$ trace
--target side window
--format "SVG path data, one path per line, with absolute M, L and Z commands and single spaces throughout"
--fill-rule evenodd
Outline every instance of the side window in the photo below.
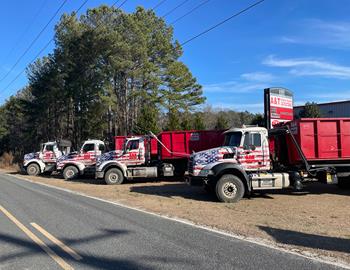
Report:
M 127 150 L 137 150 L 139 147 L 139 141 L 135 140 L 132 140 L 128 142 L 127 146 Z
M 245 134 L 243 146 L 245 149 L 248 149 L 250 144 L 250 136 L 251 134 L 247 132 Z
M 94 151 L 95 149 L 95 145 L 93 144 L 86 144 L 84 145 L 82 150 L 84 151 L 82 152 Z
M 103 144 L 99 144 L 99 150 L 102 152 L 106 151 L 105 150 L 105 145 Z
M 257 147 L 260 147 L 261 145 L 261 134 L 259 133 L 253 133 L 252 136 L 252 144 Z
M 256 147 L 261 147 L 261 134 L 259 133 L 245 133 L 244 143 L 244 147 L 247 148 L 248 148 L 253 145 Z
M 46 145 L 45 150 L 48 151 L 53 151 L 53 145 Z

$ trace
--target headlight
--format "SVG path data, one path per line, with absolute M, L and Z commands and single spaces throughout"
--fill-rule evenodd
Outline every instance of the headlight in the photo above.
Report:
M 212 170 L 208 169 L 204 169 L 200 171 L 198 176 L 207 177 L 209 175 L 213 175 L 214 174 Z

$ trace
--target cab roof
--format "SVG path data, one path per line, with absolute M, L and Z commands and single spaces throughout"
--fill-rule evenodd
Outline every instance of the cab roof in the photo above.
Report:
M 224 134 L 234 132 L 240 132 L 244 133 L 245 132 L 259 132 L 263 131 L 267 132 L 267 129 L 263 127 L 255 126 L 246 126 L 242 125 L 244 126 L 240 128 L 233 127 L 235 128 L 230 128 L 230 129 L 224 132 Z
M 58 143 L 55 141 L 52 141 L 43 143 L 45 145 L 55 145 Z
M 92 139 L 88 139 L 90 140 L 86 140 L 83 144 L 89 143 L 94 144 L 104 144 L 104 142 L 100 140 Z

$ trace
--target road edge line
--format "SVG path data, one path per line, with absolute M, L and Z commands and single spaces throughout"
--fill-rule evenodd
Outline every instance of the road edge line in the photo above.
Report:
M 287 253 L 301 257 L 321 263 L 344 268 L 350 270 L 350 265 L 342 261 L 333 261 L 333 258 L 322 255 L 316 254 L 318 253 L 306 252 L 309 254 L 305 254 L 295 251 L 291 250 L 285 247 L 278 246 L 275 242 L 269 240 L 263 241 L 259 239 L 252 238 L 229 232 L 216 228 L 205 225 L 199 225 L 192 221 L 183 218 L 173 217 L 153 212 L 136 207 L 126 205 L 122 203 L 111 201 L 79 192 L 60 187 L 55 186 L 41 182 L 37 182 L 27 178 L 9 174 L 5 173 L 5 175 L 21 180 L 40 185 L 54 189 L 60 190 L 69 193 L 96 200 L 117 206 L 129 209 L 157 217 L 180 223 L 200 229 L 217 234 L 222 236 L 226 236 L 235 239 L 244 241 L 268 248 Z M 326 260 L 329 259 L 330 261 Z

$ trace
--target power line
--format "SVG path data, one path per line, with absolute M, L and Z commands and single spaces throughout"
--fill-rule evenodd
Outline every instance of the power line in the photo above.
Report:
M 205 34 L 218 27 L 230 20 L 244 13 L 261 3 L 265 1 L 266 0 L 261 0 L 254 3 L 240 11 L 227 18 L 211 27 L 200 33 L 191 38 L 180 44 L 182 46 Z
M 12 81 L 11 79 L 11 82 L 5 87 L 3 91 L 6 91 L 20 76 L 25 72 L 26 68 L 24 68 L 21 72 L 16 75 Z M 40 55 L 51 43 L 53 40 L 52 38 L 39 52 L 31 61 L 29 64 L 33 63 Z
M 54 38 L 51 38 L 45 45 L 35 56 L 29 63 L 30 64 L 34 62 L 40 55 L 54 40 Z M 22 75 L 26 70 L 26 66 L 22 71 L 18 73 L 14 79 L 5 87 L 3 91 L 5 91 Z M 89 0 L 85 0 L 79 7 L 76 11 L 77 14 Z M 118 0 L 116 3 L 119 2 Z
M 176 6 L 172 9 L 162 16 L 162 18 L 164 18 L 172 13 L 177 9 L 183 5 L 190 0 L 184 0 L 184 1 L 180 3 L 180 4 Z
M 54 42 L 54 38 L 51 38 L 46 44 L 35 56 L 29 63 L 30 64 L 34 62 L 46 48 L 50 45 L 53 40 Z M 5 87 L 3 91 L 5 91 L 22 75 L 26 70 L 26 66 L 21 72 L 17 74 L 15 78 Z M 88 1 L 89 0 L 85 0 L 80 6 L 75 13 L 78 13 Z M 124 0 L 119 6 L 117 6 L 118 9 L 122 7 L 128 0 Z M 112 5 L 113 8 L 117 3 L 121 1 L 122 0 L 116 0 Z M 100 23 L 96 25 L 95 29 L 99 27 L 101 25 L 101 21 Z
M 118 9 L 122 7 L 128 0 L 125 0 L 117 7 Z M 118 3 L 120 0 L 117 1 L 111 6 L 114 7 L 114 5 Z
M 15 63 L 6 74 L 0 81 L 0 82 L 4 80 L 13 70 L 27 53 L 32 47 L 46 29 L 56 16 L 63 7 L 67 1 L 68 0 L 64 0 L 62 4 L 59 7 L 54 14 L 50 19 L 46 25 L 42 29 L 30 44 L 24 52 L 17 60 Z
M 5 60 L 5 62 L 8 58 L 18 46 L 21 42 L 26 34 L 27 34 L 29 30 L 32 26 L 36 20 L 39 15 L 46 4 L 48 0 L 44 0 L 41 5 L 40 7 L 35 14 L 31 21 L 24 30 L 18 38 L 12 47 L 7 55 L 6 55 Z
M 170 25 L 172 25 L 176 23 L 185 17 L 192 13 L 196 10 L 198 9 L 209 2 L 211 0 L 206 0 L 202 2 L 198 5 L 193 8 L 183 15 L 171 22 Z
M 156 9 L 163 4 L 166 0 L 161 0 L 163 1 L 157 2 L 159 3 L 155 5 L 152 9 L 155 10 Z

